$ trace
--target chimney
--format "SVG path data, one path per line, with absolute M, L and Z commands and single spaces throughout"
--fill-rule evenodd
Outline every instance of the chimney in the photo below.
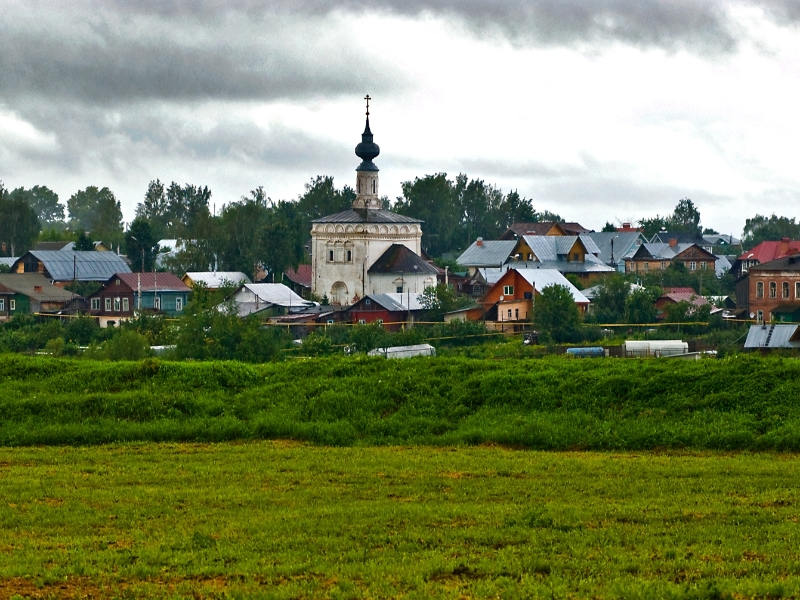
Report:
M 479 247 L 483 247 L 483 239 L 482 237 L 478 237 L 476 241 L 476 246 Z
M 678 242 L 677 238 L 670 238 L 669 243 L 669 247 L 674 247 L 676 246 Z
M 37 286 L 39 285 L 35 286 L 34 287 L 34 292 L 37 293 L 42 293 L 42 286 Z

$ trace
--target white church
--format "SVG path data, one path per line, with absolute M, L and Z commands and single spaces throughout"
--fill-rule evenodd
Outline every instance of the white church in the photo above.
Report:
M 362 161 L 356 170 L 356 198 L 351 209 L 312 221 L 312 292 L 320 298 L 327 296 L 331 304 L 346 306 L 354 303 L 367 295 L 389 293 L 418 293 L 437 283 L 437 270 L 420 257 L 421 251 L 422 221 L 380 209 L 378 168 L 373 161 L 380 153 L 379 147 L 374 142 L 369 123 L 369 96 L 367 96 L 366 124 L 361 143 L 356 146 L 355 153 Z

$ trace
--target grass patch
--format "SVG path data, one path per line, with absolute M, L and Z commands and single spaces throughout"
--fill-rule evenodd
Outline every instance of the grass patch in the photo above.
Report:
M 71 597 L 454 598 L 464 597 L 603 598 L 780 598 L 800 595 L 800 554 L 797 541 L 800 458 L 780 455 L 547 453 L 487 448 L 326 448 L 282 442 L 258 442 L 242 444 L 142 444 L 78 448 L 0 449 L 0 596 Z
M 332 446 L 385 445 L 470 445 L 493 443 L 537 449 L 630 450 L 661 449 L 800 451 L 800 362 L 791 359 L 742 356 L 695 362 L 667 360 L 573 360 L 562 358 L 503 360 L 444 358 L 390 361 L 380 358 L 334 358 L 254 365 L 231 362 L 178 363 L 153 360 L 113 363 L 7 355 L 0 358 L 0 445 L 84 445 L 137 441 L 183 441 L 206 442 L 255 439 L 290 439 Z

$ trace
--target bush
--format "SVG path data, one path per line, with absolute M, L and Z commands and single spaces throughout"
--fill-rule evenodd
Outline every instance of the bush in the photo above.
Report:
M 103 350 L 104 357 L 111 361 L 130 360 L 140 360 L 151 355 L 150 348 L 147 339 L 143 336 L 133 331 L 123 331 L 107 341 Z

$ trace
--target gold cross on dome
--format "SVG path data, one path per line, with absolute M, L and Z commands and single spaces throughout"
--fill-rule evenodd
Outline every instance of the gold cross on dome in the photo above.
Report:
M 371 99 L 369 95 L 366 95 L 364 99 L 365 99 L 367 103 L 366 108 L 366 115 L 369 116 L 369 102 Z

